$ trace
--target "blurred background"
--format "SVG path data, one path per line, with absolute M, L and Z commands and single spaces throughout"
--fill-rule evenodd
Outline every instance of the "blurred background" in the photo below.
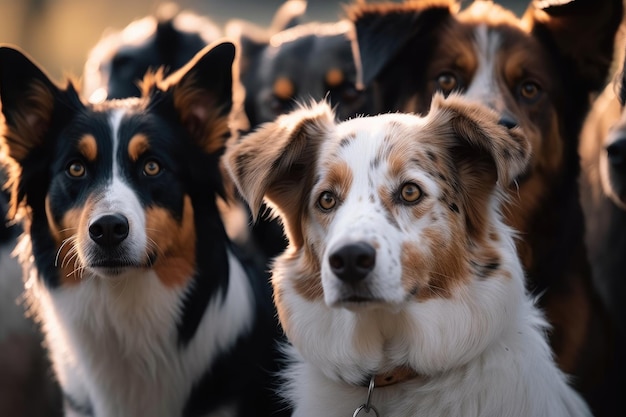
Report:
M 8 43 L 19 46 L 43 66 L 52 77 L 59 81 L 65 74 L 80 75 L 89 50 L 108 29 L 121 29 L 133 20 L 154 12 L 163 1 L 151 0 L 0 0 L 0 43 Z M 277 9 L 284 0 L 181 0 L 176 2 L 182 9 L 188 9 L 207 16 L 220 26 L 232 18 L 245 19 L 261 25 L 268 25 Z M 342 16 L 342 5 L 351 1 L 325 0 L 309 0 L 305 20 L 334 21 Z M 523 11 L 528 1 L 520 0 L 499 0 L 500 3 L 519 13 Z

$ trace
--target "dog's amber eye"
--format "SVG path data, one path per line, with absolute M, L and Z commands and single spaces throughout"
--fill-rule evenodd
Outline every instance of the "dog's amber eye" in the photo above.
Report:
M 519 93 L 521 97 L 529 101 L 537 99 L 541 91 L 540 86 L 536 83 L 532 81 L 526 81 L 520 85 Z
M 453 74 L 449 72 L 442 72 L 437 78 L 437 84 L 441 91 L 447 94 L 458 88 L 458 82 L 457 77 Z
M 422 191 L 421 191 L 420 187 L 413 183 L 406 183 L 401 187 L 400 194 L 401 199 L 405 202 L 410 203 L 414 203 L 418 201 L 422 195 Z
M 331 209 L 335 207 L 336 203 L 336 199 L 335 197 L 331 192 L 325 191 L 320 196 L 318 200 L 318 205 L 321 209 L 326 211 Z
M 157 162 L 153 160 L 150 160 L 145 163 L 143 171 L 145 175 L 150 176 L 154 176 L 158 174 L 161 170 L 160 166 Z
M 68 165 L 67 169 L 67 173 L 72 177 L 77 178 L 82 177 L 85 175 L 86 171 L 84 164 L 78 161 L 73 161 Z

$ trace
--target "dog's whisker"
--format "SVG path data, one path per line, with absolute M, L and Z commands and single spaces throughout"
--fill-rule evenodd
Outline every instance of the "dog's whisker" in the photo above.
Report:
M 156 241 L 149 237 L 148 236 L 147 242 L 147 246 L 146 250 L 147 254 L 145 255 L 149 255 L 150 249 L 154 249 L 158 254 L 162 255 L 165 253 L 164 252 L 160 247 Z
M 78 250 L 74 245 L 65 255 L 61 264 L 61 267 L 64 267 L 65 265 L 69 265 L 70 262 L 79 256 L 79 254 Z
M 78 253 L 78 249 L 74 243 L 73 241 L 72 244 L 69 249 L 68 249 L 64 255 L 62 260 L 61 261 L 61 267 L 65 266 L 66 262 L 67 259 L 77 253 Z
M 68 244 L 72 244 L 76 241 L 77 237 L 73 235 L 63 240 L 61 244 L 56 253 L 55 257 L 54 266 L 58 268 L 58 262 L 61 252 L 67 243 Z
M 77 277 L 79 280 L 82 279 L 81 274 L 82 276 L 82 271 L 84 268 L 84 267 L 76 263 L 75 262 L 74 267 L 66 276 L 68 278 L 72 276 L 74 276 L 75 280 Z
M 61 265 L 61 267 L 63 267 L 70 264 L 70 262 L 74 261 L 75 266 L 79 261 L 78 256 L 78 252 L 76 249 L 75 251 L 69 252 L 66 255 Z

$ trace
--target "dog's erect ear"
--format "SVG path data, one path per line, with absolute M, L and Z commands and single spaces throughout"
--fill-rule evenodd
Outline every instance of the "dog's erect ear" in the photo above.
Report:
M 11 190 L 12 197 L 9 217 L 15 217 L 19 206 L 31 189 L 44 187 L 48 178 L 45 168 L 47 164 L 44 160 L 50 157 L 52 144 L 50 141 L 52 129 L 60 130 L 65 126 L 82 105 L 75 89 L 70 82 L 66 89 L 59 88 L 30 58 L 17 49 L 3 45 L 0 49 L 0 99 L 3 117 L 0 127 L 0 164 L 4 165 L 8 178 L 8 186 Z M 27 175 L 23 168 L 27 164 L 29 168 Z
M 188 64 L 165 79 L 157 82 L 158 87 L 172 100 L 165 101 L 172 104 L 183 125 L 202 150 L 210 154 L 223 150 L 226 142 L 232 133 L 234 116 L 233 109 L 236 104 L 236 70 L 234 63 L 236 53 L 234 44 L 230 42 L 219 42 L 210 45 L 201 50 Z M 159 100 L 159 96 L 155 94 L 149 77 L 144 80 L 144 94 L 150 94 L 154 100 Z
M 455 0 L 433 0 L 429 1 L 400 3 L 389 2 L 383 3 L 369 3 L 361 2 L 346 6 L 345 10 L 348 18 L 355 25 L 356 39 L 355 56 L 359 56 L 360 64 L 356 66 L 361 69 L 358 82 L 363 87 L 367 87 L 412 39 L 419 37 L 421 33 L 435 27 L 442 18 L 450 15 L 457 6 Z
M 242 76 L 245 75 L 250 71 L 255 71 L 255 63 L 263 51 L 269 44 L 270 36 L 265 29 L 251 23 L 238 20 L 232 20 L 227 23 L 225 27 L 225 35 L 235 40 L 240 51 L 240 72 Z
M 496 112 L 478 103 L 471 102 L 459 95 L 452 95 L 446 98 L 438 92 L 433 98 L 429 115 L 433 128 L 440 132 L 449 129 L 453 130 L 447 135 L 433 135 L 433 137 L 441 137 L 444 142 L 443 146 L 448 152 L 448 158 L 456 167 L 458 174 L 458 186 L 466 213 L 468 231 L 473 235 L 483 232 L 490 199 L 498 185 L 500 191 L 508 190 L 518 176 L 527 171 L 531 150 L 530 144 L 519 127 L 508 128 L 498 123 L 499 117 Z
M 248 203 L 254 216 L 258 214 L 264 197 L 282 217 L 290 242 L 298 247 L 303 241 L 300 223 L 300 219 L 310 185 L 306 182 L 311 180 L 311 170 L 317 161 L 320 142 L 335 128 L 335 116 L 328 104 L 324 102 L 308 108 L 302 108 L 278 117 L 274 122 L 266 123 L 253 132 L 243 137 L 227 151 L 224 158 L 226 167 L 233 178 L 241 194 Z
M 622 0 L 574 0 L 569 2 L 544 0 L 534 0 L 524 14 L 523 21 L 530 26 L 531 30 L 539 37 L 548 38 L 548 44 L 554 44 L 558 51 L 573 64 L 571 70 L 578 71 L 577 84 L 586 91 L 599 91 L 605 84 L 609 69 L 613 59 L 615 40 L 616 34 L 624 15 Z
M 8 46 L 0 47 L 0 97 L 2 105 L 2 112 L 5 119 L 2 134 L 8 154 L 11 158 L 20 163 L 25 159 L 32 149 L 39 146 L 43 143 L 45 135 L 51 124 L 55 106 L 59 105 L 63 93 L 37 65 L 27 56 L 17 49 Z

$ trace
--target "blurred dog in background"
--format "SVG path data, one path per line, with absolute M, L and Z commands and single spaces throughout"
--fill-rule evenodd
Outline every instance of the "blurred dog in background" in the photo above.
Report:
M 115 99 L 140 96 L 141 92 L 140 83 L 146 73 L 161 70 L 165 76 L 178 69 L 188 62 L 201 49 L 222 36 L 222 29 L 207 17 L 187 10 L 181 11 L 175 3 L 165 3 L 159 7 L 155 15 L 150 15 L 132 22 L 122 30 L 108 30 L 90 51 L 84 67 L 82 92 L 83 96 L 93 102 L 98 102 L 108 99 Z
M 626 114 L 624 110 L 626 101 L 626 65 L 624 49 L 618 55 L 621 59 L 614 78 L 595 101 L 581 132 L 580 152 L 582 169 L 581 182 L 581 201 L 585 214 L 586 242 L 595 283 L 618 326 L 618 342 L 622 353 L 626 346 L 626 311 L 624 303 L 626 296 L 626 283 L 624 279 L 626 244 Z M 614 369 L 617 380 L 616 385 L 626 387 L 626 376 L 621 372 L 626 366 L 624 356 L 617 353 L 616 357 L 622 364 Z M 626 409 L 626 399 L 622 399 L 620 410 Z

